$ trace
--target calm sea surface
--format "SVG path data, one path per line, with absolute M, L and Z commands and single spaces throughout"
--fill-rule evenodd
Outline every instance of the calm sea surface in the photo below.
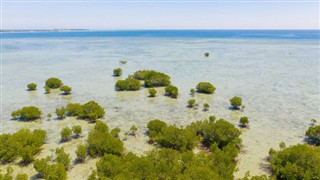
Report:
M 84 103 L 94 99 L 106 109 L 106 117 L 103 121 L 111 127 L 120 127 L 124 134 L 134 123 L 140 130 L 137 138 L 129 139 L 126 143 L 127 150 L 140 154 L 153 147 L 145 142 L 147 138 L 143 133 L 149 120 L 160 119 L 172 124 L 183 125 L 214 115 L 237 125 L 240 117 L 249 116 L 250 128 L 242 132 L 244 151 L 239 157 L 237 177 L 242 177 L 246 171 L 250 171 L 252 175 L 265 173 L 261 168 L 266 163 L 263 159 L 267 156 L 270 148 L 278 149 L 278 144 L 282 141 L 288 145 L 303 143 L 304 133 L 308 127 L 311 117 L 320 120 L 319 63 L 319 31 L 255 31 L 251 30 L 187 31 L 137 31 L 90 31 L 68 32 L 24 32 L 2 33 L 2 94 L 1 133 L 12 133 L 23 127 L 46 129 L 49 134 L 48 143 L 40 156 L 53 154 L 50 150 L 63 145 L 74 158 L 76 145 L 86 138 L 59 145 L 60 131 L 63 127 L 79 124 L 84 128 L 84 137 L 93 126 L 80 120 L 70 118 L 62 121 L 55 120 L 29 123 L 12 121 L 10 115 L 12 111 L 28 105 L 34 105 L 41 108 L 45 117 L 47 113 L 55 114 L 55 108 L 74 102 Z M 114 92 L 114 84 L 118 79 L 122 79 L 140 69 L 151 69 L 163 72 L 172 77 L 172 83 L 179 88 L 179 98 L 173 99 L 163 96 L 164 88 L 158 88 L 158 97 L 148 99 L 148 89 L 132 92 Z M 210 103 L 210 111 L 192 110 L 186 107 L 188 99 L 190 99 L 189 91 L 200 81 L 210 81 L 217 89 L 215 94 L 211 95 L 196 94 L 195 98 L 202 108 L 202 103 Z M 50 77 L 57 77 L 63 80 L 64 84 L 71 86 L 73 91 L 72 95 L 63 96 L 57 91 L 48 95 L 44 94 L 44 81 Z M 94 161 L 89 161 L 87 166 L 76 165 L 67 176 L 71 179 L 87 177 L 90 172 L 90 166 L 94 167 Z M 245 112 L 229 111 L 229 99 L 234 96 L 241 96 L 246 107 Z M 124 72 L 121 78 L 112 77 L 113 69 L 118 67 L 122 68 Z M 38 83 L 38 90 L 33 92 L 26 91 L 26 85 L 32 82 Z M 32 167 L 17 167 L 31 175 L 36 173 Z M 127 64 L 120 65 L 118 60 L 127 60 Z M 210 57 L 204 58 L 204 52 L 210 52 Z

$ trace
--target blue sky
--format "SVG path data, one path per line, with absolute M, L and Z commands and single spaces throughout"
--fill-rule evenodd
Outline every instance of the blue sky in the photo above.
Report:
M 70 0 L 67 2 L 56 2 L 48 0 L 30 1 L 32 0 L 18 1 L 5 0 L 2 4 L 2 29 L 42 29 L 65 28 L 104 29 L 319 29 L 319 1 L 296 2 L 282 1 L 283 2 L 267 1 L 261 2 L 234 0 L 235 1 L 203 2 L 181 2 L 177 1 L 173 2 L 156 2 L 158 1 L 150 2 L 104 2 L 90 1 L 75 2 L 75 0 Z

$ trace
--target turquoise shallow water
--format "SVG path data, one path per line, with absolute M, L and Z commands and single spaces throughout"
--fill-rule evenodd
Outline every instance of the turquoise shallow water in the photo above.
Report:
M 2 109 L 1 120 L 2 126 L 1 133 L 13 132 L 22 127 L 42 128 L 51 133 L 50 146 L 54 147 L 59 138 L 59 133 L 62 126 L 59 121 L 44 121 L 40 124 L 10 121 L 10 115 L 12 111 L 27 105 L 37 105 L 46 113 L 54 114 L 55 108 L 71 102 L 78 102 L 83 103 L 90 100 L 98 101 L 107 111 L 105 122 L 112 127 L 119 127 L 124 130 L 128 130 L 132 124 L 137 125 L 142 135 L 147 122 L 152 119 L 160 119 L 179 125 L 183 125 L 213 115 L 226 119 L 237 126 L 240 116 L 248 116 L 250 121 L 250 129 L 244 130 L 242 135 L 244 151 L 239 158 L 237 177 L 243 176 L 246 171 L 250 170 L 251 174 L 259 174 L 264 173 L 260 166 L 270 147 L 277 148 L 279 143 L 283 141 L 289 145 L 303 142 L 304 133 L 308 126 L 311 118 L 319 118 L 320 97 L 319 88 L 319 43 L 317 39 L 291 39 L 215 38 L 131 37 L 55 37 L 51 38 L 8 38 L 3 40 L 2 57 Z M 146 88 L 136 92 L 114 92 L 114 83 L 119 79 L 112 76 L 113 68 L 121 67 L 124 71 L 123 78 L 139 69 L 152 69 L 169 74 L 172 78 L 172 83 L 179 88 L 179 98 L 173 99 L 163 96 L 163 88 L 158 88 L 158 96 L 154 98 L 147 98 L 148 93 Z M 210 81 L 217 89 L 214 95 L 203 95 L 197 94 L 195 98 L 201 105 L 207 101 L 211 107 L 208 112 L 186 108 L 190 88 L 194 88 L 199 81 Z M 72 87 L 73 93 L 69 96 L 62 96 L 57 92 L 45 96 L 43 87 L 45 79 L 53 76 L 63 79 L 63 83 Z M 229 99 L 235 95 L 243 97 L 246 108 L 244 112 L 237 112 L 229 110 Z M 144 145 L 145 138 L 141 135 L 135 142 L 140 145 L 129 144 L 130 150 L 141 153 L 151 147 Z M 38 83 L 38 90 L 34 92 L 26 92 L 26 85 L 31 82 Z M 128 64 L 120 65 L 118 60 L 127 60 Z M 208 59 L 202 55 L 207 51 L 211 53 Z M 66 120 L 63 125 L 75 122 Z

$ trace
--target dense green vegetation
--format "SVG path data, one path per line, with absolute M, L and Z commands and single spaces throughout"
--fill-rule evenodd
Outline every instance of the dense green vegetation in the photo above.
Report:
M 121 68 L 117 68 L 113 70 L 113 75 L 116 76 L 121 76 L 122 74 L 122 69 Z
M 72 131 L 70 128 L 66 127 L 62 129 L 60 133 L 61 137 L 61 140 L 62 142 L 69 141 L 71 137 Z
M 209 52 L 205 52 L 204 55 L 205 57 L 209 57 Z
M 59 119 L 63 119 L 65 117 L 66 109 L 63 107 L 59 108 L 56 108 L 56 112 L 55 110 L 57 116 Z
M 61 80 L 57 78 L 53 77 L 48 79 L 47 79 L 45 83 L 45 86 L 51 88 L 51 89 L 55 89 L 59 88 L 63 84 Z
M 45 93 L 48 94 L 52 91 L 51 90 L 48 86 L 45 86 Z
M 94 101 L 90 101 L 82 105 L 82 109 L 79 114 L 79 117 L 83 119 L 88 119 L 92 121 L 96 121 L 96 119 L 103 117 L 105 113 L 105 111 L 99 104 Z
M 84 162 L 87 156 L 87 146 L 83 144 L 79 144 L 77 147 L 76 153 L 77 157 L 76 161 L 77 160 L 79 162 Z
M 197 87 L 196 85 L 197 92 L 202 93 L 210 94 L 214 93 L 216 89 L 211 83 L 207 82 L 201 82 L 199 83 L 198 83 Z
M 78 138 L 82 132 L 82 129 L 80 125 L 76 125 L 72 127 L 72 130 L 75 136 L 75 138 Z
M 31 91 L 36 90 L 37 86 L 37 84 L 33 83 L 31 83 L 27 85 L 28 90 Z
M 167 86 L 165 89 L 165 95 L 170 97 L 173 98 L 177 98 L 178 94 L 178 88 L 175 86 L 169 85 L 171 86 Z
M 231 105 L 234 109 L 239 109 L 239 108 L 242 104 L 242 98 L 237 96 L 235 96 L 229 100 Z
M 118 80 L 115 85 L 115 89 L 118 91 L 135 91 L 140 89 L 141 88 L 141 84 L 140 81 L 131 77 L 126 78 L 128 79 L 122 80 Z
M 34 106 L 25 106 L 27 107 L 23 107 L 23 108 L 16 111 L 13 111 L 11 114 L 12 117 L 16 119 L 19 118 L 20 120 L 29 121 L 39 119 L 42 113 L 42 111 L 38 108 Z
M 203 105 L 204 109 L 202 110 L 207 111 L 208 111 L 210 107 L 211 106 L 207 103 L 203 103 L 205 104 Z
M 105 111 L 97 102 L 93 101 L 90 101 L 82 105 L 78 103 L 69 103 L 66 108 L 63 107 L 59 109 L 58 107 L 57 110 L 59 111 L 55 111 L 60 113 L 58 114 L 57 112 L 57 114 L 59 118 L 63 118 L 65 115 L 70 116 L 77 116 L 82 119 L 88 119 L 94 122 L 97 121 L 95 120 L 102 117 L 105 115 Z
M 65 167 L 63 163 L 50 163 L 50 158 L 48 157 L 46 158 L 38 159 L 34 162 L 33 166 L 34 168 L 38 173 L 38 177 L 43 178 L 46 180 L 66 180 L 67 176 L 67 172 Z M 62 158 L 60 157 L 58 161 L 62 161 L 60 160 L 64 158 Z M 58 153 L 60 153 L 59 151 Z
M 306 135 L 311 141 L 317 145 L 320 145 L 320 125 L 316 126 L 309 127 L 307 131 L 306 130 Z
M 191 88 L 193 89 L 190 89 L 190 95 L 193 96 L 195 95 L 195 89 Z
M 34 157 L 40 150 L 41 146 L 45 143 L 46 137 L 46 132 L 42 130 L 37 130 L 31 131 L 28 129 L 22 129 L 12 134 L 4 134 L 0 135 L 0 159 L 1 163 L 13 162 L 15 160 L 19 157 L 22 158 L 22 162 L 25 163 L 29 163 L 33 161 Z
M 151 97 L 155 97 L 157 92 L 154 88 L 150 88 L 148 91 L 150 95 L 148 96 Z
M 91 174 L 89 179 L 109 179 L 192 179 L 233 179 L 233 175 L 236 165 L 235 157 L 236 157 L 239 151 L 234 140 L 222 148 L 218 146 L 219 142 L 225 140 L 221 139 L 209 147 L 211 153 L 206 153 L 202 152 L 195 154 L 191 151 L 198 143 L 203 135 L 197 136 L 196 130 L 202 131 L 213 126 L 221 126 L 219 125 L 215 125 L 214 121 L 199 121 L 190 125 L 186 128 L 178 128 L 175 126 L 168 126 L 165 122 L 158 120 L 153 120 L 148 123 L 149 137 L 153 139 L 164 147 L 167 147 L 156 150 L 150 151 L 143 156 L 137 156 L 131 153 L 121 155 L 105 154 L 104 157 L 97 162 L 97 171 Z M 228 137 L 229 129 L 227 129 L 225 133 L 226 136 L 218 136 L 224 138 Z M 217 127 L 216 131 L 221 131 Z
M 316 179 L 320 179 L 320 147 L 310 146 L 306 144 L 300 144 L 284 148 L 278 152 L 274 151 L 271 154 L 271 161 L 272 169 L 278 180 L 279 179 L 295 179 L 299 180 L 306 179 L 314 180 Z
M 188 101 L 188 107 L 192 108 L 194 105 L 196 101 L 195 99 L 191 99 L 189 100 Z
M 71 161 L 70 154 L 68 154 L 65 152 L 63 147 L 59 148 L 57 148 L 55 152 L 56 154 L 56 162 L 61 163 L 59 164 L 63 164 L 63 165 L 66 171 L 67 170 L 68 170 L 70 166 Z
M 241 117 L 239 122 L 241 127 L 247 127 L 247 126 L 249 122 L 249 121 L 248 117 L 247 117 L 243 116 L 245 117 Z
M 163 73 L 151 70 L 138 70 L 140 71 L 136 71 L 133 76 L 134 78 L 140 80 L 144 80 L 145 82 L 145 87 L 153 87 L 166 86 L 170 85 L 171 81 L 170 80 L 170 76 L 167 75 Z
M 120 155 L 122 154 L 124 150 L 123 143 L 120 139 L 115 137 L 114 135 L 109 132 L 109 127 L 105 124 L 103 122 L 97 121 L 95 125 L 93 130 L 89 132 L 87 143 L 88 143 L 88 154 L 91 156 L 102 156 L 105 154 L 111 154 Z
M 63 91 L 65 96 L 66 95 L 67 95 L 71 93 L 72 88 L 68 86 L 64 85 L 60 87 L 60 91 Z

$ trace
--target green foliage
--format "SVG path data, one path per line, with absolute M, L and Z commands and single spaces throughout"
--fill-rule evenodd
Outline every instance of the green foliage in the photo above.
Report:
M 238 129 L 234 127 L 234 125 L 222 119 L 219 120 L 212 123 L 207 124 L 209 125 L 204 126 L 203 133 L 203 144 L 209 147 L 213 144 L 217 144 L 220 149 L 224 148 L 225 147 L 229 144 L 236 144 L 241 142 L 241 140 L 239 137 L 241 133 Z
M 196 101 L 195 99 L 192 99 L 188 100 L 188 107 L 191 107 L 189 108 L 193 107 Z
M 24 173 L 19 173 L 18 175 L 17 173 L 15 180 L 28 180 L 28 175 Z M 1 179 L 1 178 L 0 177 L 0 179 Z
M 112 135 L 117 138 L 119 137 L 119 132 L 120 134 L 121 130 L 120 128 L 115 128 L 111 130 L 110 133 Z
M 213 153 L 208 155 L 202 153 L 194 154 L 190 151 L 184 152 L 180 152 L 173 150 L 164 148 L 164 149 L 150 151 L 145 156 L 137 156 L 132 153 L 120 156 L 118 156 L 107 154 L 97 162 L 97 172 L 92 176 L 98 175 L 99 179 L 172 179 L 202 179 L 206 180 L 217 179 L 234 179 L 232 175 L 236 164 L 232 156 L 226 156 L 231 150 L 217 152 L 217 155 Z
M 38 159 L 34 161 L 33 165 L 34 169 L 38 172 L 38 176 L 42 178 L 43 177 L 44 177 L 46 171 L 48 166 L 49 166 L 50 158 L 48 155 L 46 158 Z
M 75 135 L 76 138 L 79 137 L 82 132 L 82 129 L 80 125 L 76 125 L 72 127 L 72 130 Z
M 320 145 L 320 125 L 317 126 L 309 127 L 307 131 L 306 132 L 306 136 L 313 142 L 317 145 Z
M 195 94 L 195 89 L 191 88 L 193 89 L 190 89 L 190 93 L 193 97 Z
M 167 86 L 165 89 L 165 93 L 168 97 L 169 96 L 173 98 L 177 98 L 178 94 L 178 88 L 175 86 L 169 85 L 171 86 Z
M 157 92 L 154 88 L 150 88 L 149 91 L 150 97 L 155 97 Z
M 242 117 L 241 117 L 239 122 L 241 127 L 247 127 L 247 125 L 249 122 L 249 121 L 248 117 L 244 117 L 246 116 Z
M 147 127 L 149 130 L 148 134 L 150 138 L 153 138 L 157 136 L 159 132 L 160 133 L 162 129 L 163 128 L 167 126 L 166 123 L 160 120 L 155 119 L 157 120 L 152 120 L 148 122 Z
M 134 78 L 140 80 L 144 80 L 145 82 L 145 87 L 153 87 L 166 86 L 170 85 L 171 81 L 170 80 L 170 76 L 167 75 L 163 73 L 151 70 L 138 70 L 140 71 L 136 71 L 133 76 Z
M 13 118 L 20 118 L 21 120 L 28 121 L 35 120 L 39 118 L 40 118 L 40 117 L 42 113 L 40 109 L 34 106 L 26 106 L 19 110 L 15 111 L 12 112 L 11 115 Z
M 211 106 L 207 103 L 204 103 L 203 108 L 204 106 L 204 111 L 208 111 L 208 110 L 210 107 Z
M 205 52 L 204 55 L 205 57 L 209 57 L 209 52 Z
M 118 80 L 115 85 L 115 89 L 118 91 L 135 91 L 140 89 L 141 87 L 140 81 L 136 79 L 130 77 L 124 80 Z
M 69 116 L 79 116 L 79 115 L 82 111 L 82 105 L 78 103 L 69 103 L 66 108 L 66 114 Z
M 196 87 L 196 88 L 199 93 L 203 93 L 210 94 L 214 93 L 216 89 L 211 83 L 207 82 L 200 82 Z
M 60 87 L 60 91 L 63 91 L 65 95 L 70 94 L 70 93 L 72 90 L 72 88 L 68 86 L 64 85 Z
M 102 156 L 105 154 L 111 154 L 120 155 L 122 154 L 124 150 L 123 143 L 119 138 L 115 138 L 114 135 L 109 132 L 109 129 L 107 125 L 102 122 L 98 121 L 97 121 L 93 130 L 89 132 L 88 138 L 87 143 L 88 141 L 88 152 L 90 156 Z
M 77 148 L 76 153 L 77 157 L 77 161 L 82 162 L 84 162 L 86 158 L 87 154 L 87 146 L 82 144 L 78 145 Z
M 45 143 L 46 135 L 46 131 L 41 130 L 37 130 L 37 129 L 31 132 L 29 129 L 22 129 L 12 134 L 4 134 L 0 135 L 0 161 L 3 163 L 12 162 L 18 158 L 19 157 L 21 157 L 23 163 L 29 163 L 33 161 L 34 157 L 40 150 L 41 146 Z
M 271 161 L 272 169 L 278 180 L 279 179 L 295 179 L 299 180 L 306 179 L 320 179 L 320 147 L 313 147 L 306 144 L 302 145 L 298 144 L 281 150 L 272 155 Z
M 59 108 L 56 108 L 56 111 L 55 112 L 59 119 L 63 119 L 65 117 L 66 109 L 63 107 Z
M 67 173 L 65 169 L 65 165 L 61 163 L 51 164 L 50 163 L 50 158 L 48 157 L 40 159 L 39 159 L 34 162 L 33 165 L 34 169 L 38 172 L 38 176 L 41 178 L 43 178 L 46 180 L 65 180 L 67 176 Z M 62 159 L 60 156 L 59 161 Z M 61 152 L 58 153 L 61 154 Z
M 239 108 L 242 104 L 242 98 L 237 96 L 235 96 L 229 100 L 231 104 L 231 107 L 232 105 L 234 109 L 239 109 Z
M 60 79 L 52 77 L 52 78 L 47 79 L 45 83 L 45 86 L 50 88 L 52 89 L 56 89 L 60 87 L 61 85 L 62 87 L 62 81 Z
M 48 120 L 49 118 L 50 120 L 52 116 L 49 112 L 47 115 Z
M 209 122 L 212 123 L 216 120 L 216 117 L 214 116 L 209 116 Z
M 312 126 L 314 126 L 316 124 L 317 120 L 315 119 L 311 119 L 310 121 L 312 122 Z
M 70 140 L 70 137 L 72 133 L 72 130 L 70 128 L 66 127 L 62 129 L 60 133 L 61 137 L 61 141 L 65 142 L 66 141 Z
M 116 76 L 121 76 L 122 74 L 122 69 L 121 68 L 117 68 L 113 70 L 113 75 Z
M 56 154 L 56 160 L 59 164 L 63 164 L 63 165 L 66 171 L 67 169 L 68 171 L 70 164 L 71 161 L 70 154 L 65 153 L 64 149 L 62 146 L 61 148 L 57 148 L 55 152 Z
M 60 163 L 55 163 L 57 164 L 52 164 L 47 166 L 44 176 L 44 179 L 47 180 L 66 180 L 67 178 L 67 170 L 66 172 L 65 167 L 64 165 Z
M 45 86 L 45 93 L 48 94 L 52 91 L 51 90 L 48 86 Z
M 82 111 L 80 111 L 79 116 L 79 117 L 84 119 L 88 119 L 92 121 L 96 121 L 96 119 L 103 117 L 105 113 L 105 111 L 97 102 L 93 101 L 90 101 L 82 105 Z
M 27 85 L 28 90 L 31 91 L 36 90 L 37 86 L 37 84 L 33 83 L 31 83 Z
M 134 136 L 137 134 L 135 134 L 138 129 L 135 125 L 132 125 L 130 129 L 131 133 L 130 131 L 130 135 Z
M 13 179 L 12 174 L 13 170 L 12 167 L 9 166 L 7 169 L 7 170 L 6 174 L 2 174 L 1 172 L 1 168 L 0 171 L 0 180 L 12 180 Z

